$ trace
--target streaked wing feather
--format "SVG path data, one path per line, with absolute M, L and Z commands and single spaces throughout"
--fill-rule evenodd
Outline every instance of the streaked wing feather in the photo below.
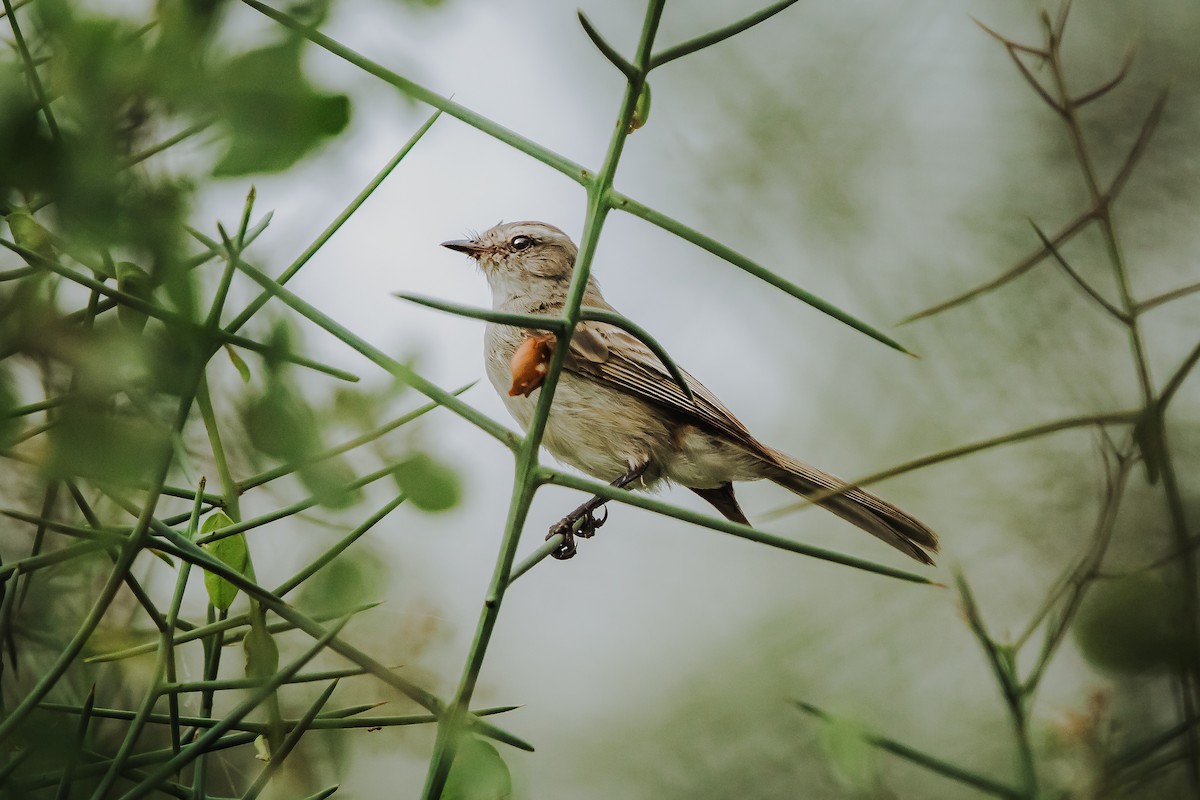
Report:
M 715 396 L 689 373 L 682 371 L 696 401 L 689 400 L 661 362 L 640 340 L 625 331 L 605 323 L 583 322 L 576 327 L 565 366 L 569 370 L 591 377 L 605 384 L 643 400 L 668 408 L 688 421 L 726 434 L 749 448 L 765 455 L 765 449 Z

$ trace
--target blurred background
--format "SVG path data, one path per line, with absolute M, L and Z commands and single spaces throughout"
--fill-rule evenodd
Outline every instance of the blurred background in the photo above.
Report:
M 653 115 L 627 142 L 616 189 L 696 228 L 900 339 L 919 359 L 895 353 L 684 241 L 622 212 L 610 213 L 592 268 L 610 302 L 649 331 L 767 443 L 848 479 L 942 450 L 1063 418 L 1137 408 L 1141 401 L 1128 339 L 1050 260 L 972 303 L 893 329 L 898 320 L 997 277 L 1040 246 L 1029 220 L 1054 233 L 1086 210 L 1089 200 L 1066 128 L 1022 79 L 1005 52 L 972 18 L 1021 43 L 1042 44 L 1039 2 L 921 0 L 904 4 L 802 2 L 750 31 L 652 73 Z M 942 535 L 937 588 L 891 580 L 736 539 L 615 504 L 606 527 L 569 562 L 543 561 L 508 592 L 473 705 L 521 705 L 497 720 L 538 748 L 531 754 L 500 746 L 519 798 L 957 798 L 986 795 L 863 743 L 865 729 L 1014 786 L 1018 754 L 1001 691 L 952 587 L 956 570 L 965 576 L 992 635 L 1002 643 L 1020 634 L 1059 578 L 1088 549 L 1106 488 L 1101 436 L 1079 427 L 905 474 L 873 488 Z M 491 297 L 472 263 L 437 244 L 502 220 L 543 219 L 579 238 L 586 200 L 576 183 L 447 115 L 289 285 L 304 299 L 446 388 L 481 378 L 482 324 L 400 302 L 399 290 L 483 307 Z M 1130 658 L 1179 639 L 1166 607 L 1181 600 L 1148 565 L 1173 548 L 1163 490 L 1133 469 L 1100 580 L 1048 668 L 1028 721 L 1045 796 L 1190 797 L 1185 754 L 1135 782 L 1105 784 L 1106 758 L 1180 720 L 1170 659 Z M 586 38 L 571 6 L 550 2 L 358 2 L 332 4 L 320 30 L 373 60 L 592 169 L 601 164 L 624 83 Z M 1127 79 L 1080 114 L 1102 182 L 1120 166 L 1161 88 L 1171 86 L 1162 120 L 1113 211 L 1135 297 L 1148 298 L 1196 282 L 1200 8 L 1183 0 L 1078 0 L 1062 48 L 1069 86 L 1081 92 L 1106 82 L 1137 47 Z M 461 502 L 439 514 L 401 506 L 344 556 L 328 590 L 384 603 L 354 620 L 347 634 L 375 657 L 444 697 L 454 693 L 494 564 L 512 483 L 511 455 L 472 426 L 441 409 L 404 428 L 395 446 L 430 453 L 461 476 Z M 247 259 L 277 275 L 409 138 L 431 111 L 327 52 L 306 46 L 302 68 L 319 90 L 350 97 L 349 126 L 285 172 L 207 178 L 223 140 L 209 131 L 146 162 L 149 173 L 195 181 L 189 221 L 212 236 L 216 220 L 235 225 L 251 183 L 258 210 L 275 212 Z M 419 727 L 314 734 L 271 792 L 295 798 L 337 781 L 343 798 L 417 797 L 435 729 Z M 380 483 L 349 510 L 320 509 L 250 535 L 259 583 L 277 584 L 395 493 Z M 758 484 L 738 487 L 744 510 L 766 530 L 905 569 L 902 557 L 824 511 L 770 514 L 793 500 L 783 489 Z M 1200 293 L 1148 312 L 1143 323 L 1150 369 L 1160 387 L 1196 345 Z M 1200 521 L 1200 396 L 1193 376 L 1172 403 L 1166 426 L 1193 536 Z M 333 339 L 297 321 L 293 346 L 365 378 L 356 391 L 398 410 L 424 402 Z M 756 11 L 758 2 L 668 3 L 657 40 L 666 47 Z M 628 55 L 636 44 L 644 7 L 621 0 L 581 6 L 598 29 Z M 1101 237 L 1093 227 L 1063 248 L 1064 258 L 1111 299 L 1118 296 Z M 234 52 L 281 35 L 277 24 L 234 3 L 220 19 L 220 46 Z M 541 545 L 544 530 L 582 498 L 550 486 L 538 492 L 517 559 Z M 305 374 L 299 388 L 326 421 L 332 442 L 354 400 L 331 381 Z M 386 699 L 393 714 L 409 708 L 381 685 L 360 677 L 339 688 L 340 705 Z M 242 500 L 247 517 L 305 494 L 293 483 Z M 154 4 L 108 0 L 80 5 L 133 21 L 153 18 Z M 462 397 L 491 417 L 511 423 L 485 380 Z M 28 528 L 5 522 L 5 555 L 27 548 Z M 145 559 L 146 583 L 169 593 L 173 574 Z M 255 771 L 252 759 L 222 761 L 229 783 Z M 193 585 L 184 612 L 203 617 L 204 592 Z M 688 491 L 669 489 L 666 500 L 705 511 Z M 799 700 L 835 716 L 832 725 L 801 712 Z M 244 304 L 258 289 L 238 279 L 231 295 Z M 238 376 L 209 377 L 235 398 Z M 235 474 L 259 457 L 247 449 L 235 456 Z M 5 505 L 30 502 L 10 481 Z

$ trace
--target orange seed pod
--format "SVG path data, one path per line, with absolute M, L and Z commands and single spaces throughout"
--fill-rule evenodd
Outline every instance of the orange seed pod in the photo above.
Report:
M 510 362 L 512 374 L 512 385 L 508 392 L 509 396 L 523 395 L 527 397 L 543 384 L 549 365 L 550 359 L 554 351 L 555 337 L 551 334 L 530 334 L 515 352 Z

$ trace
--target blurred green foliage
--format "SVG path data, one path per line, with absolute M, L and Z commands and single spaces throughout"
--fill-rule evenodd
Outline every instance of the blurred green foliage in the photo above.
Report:
M 0 476 L 9 488 L 1 505 L 27 521 L 6 521 L 0 569 L 19 559 L 27 568 L 0 574 L 0 726 L 20 723 L 19 733 L 0 739 L 0 797 L 84 797 L 106 783 L 116 797 L 146 778 L 125 760 L 185 746 L 199 734 L 159 722 L 90 719 L 82 687 L 95 685 L 96 707 L 219 716 L 227 706 L 214 690 L 167 695 L 161 687 L 178 679 L 271 679 L 293 656 L 272 632 L 281 622 L 249 591 L 248 613 L 228 616 L 243 591 L 211 571 L 162 555 L 133 520 L 153 518 L 158 536 L 187 529 L 205 537 L 241 523 L 240 495 L 291 474 L 312 497 L 291 504 L 294 487 L 259 493 L 272 508 L 264 517 L 288 531 L 287 558 L 325 561 L 300 588 L 300 604 L 333 615 L 372 603 L 385 585 L 379 559 L 339 549 L 317 555 L 296 515 L 316 502 L 359 525 L 365 471 L 385 479 L 399 458 L 373 439 L 352 457 L 328 449 L 350 430 L 364 434 L 397 397 L 394 384 L 340 390 L 344 403 L 372 409 L 370 426 L 323 408 L 330 387 L 293 367 L 305 349 L 287 319 L 257 313 L 222 331 L 230 309 L 261 291 L 239 281 L 236 266 L 270 214 L 253 221 L 253 189 L 239 223 L 206 234 L 192 228 L 195 197 L 215 180 L 287 171 L 345 132 L 352 114 L 348 95 L 317 86 L 305 66 L 306 40 L 280 27 L 247 35 L 231 18 L 229 0 L 174 0 L 153 4 L 144 20 L 98 3 L 35 0 L 0 23 L 14 34 L 0 54 L 0 244 L 9 250 L 0 259 Z M 241 796 L 247 791 L 253 746 L 224 741 L 193 770 L 178 770 L 158 787 L 174 796 Z M 462 496 L 452 468 L 417 453 L 402 470 L 424 508 L 448 508 Z M 195 558 L 214 558 L 253 583 L 256 526 L 206 544 Z M 287 685 L 261 697 L 267 730 L 261 754 L 272 759 L 286 739 L 283 712 L 304 696 Z M 176 636 L 209 625 L 201 646 L 181 644 L 162 650 L 164 619 L 178 613 Z M 315 26 L 329 15 L 330 2 L 300 2 L 287 8 Z M 127 649 L 93 665 L 68 656 L 75 640 L 94 652 Z M 305 782 L 344 767 L 340 745 L 331 764 L 295 768 Z M 230 667 L 224 643 L 243 641 L 245 668 Z M 199 614 L 186 599 L 188 581 L 204 586 Z M 102 614 L 88 616 L 104 585 L 113 588 Z M 185 142 L 188 152 L 169 161 L 152 158 Z M 156 650 L 168 654 L 158 660 L 126 658 Z M 25 701 L 65 703 L 49 711 Z M 235 334 L 254 341 L 227 344 Z
M 464 736 L 458 745 L 458 752 L 442 795 L 443 800 L 505 800 L 512 797 L 512 782 L 508 767 L 492 744 L 475 736 Z
M 365 546 L 341 554 L 326 564 L 301 586 L 296 605 L 316 613 L 331 614 L 371 602 L 380 597 L 388 582 L 384 563 L 379 554 Z
M 339 134 L 349 122 L 349 100 L 345 95 L 320 94 L 304 77 L 300 65 L 302 42 L 298 37 L 290 37 L 281 43 L 244 54 L 223 65 L 217 79 L 223 89 L 214 110 L 231 135 L 231 145 L 213 171 L 216 176 L 231 176 L 259 172 L 274 172 L 289 168 L 327 137 Z
M 416 453 L 397 465 L 393 471 L 393 476 L 398 487 L 416 507 L 426 511 L 435 512 L 444 511 L 458 504 L 461 498 L 462 489 L 457 473 L 447 465 L 426 453 Z
M 1191 649 L 1188 632 L 1192 622 L 1187 615 L 1187 601 L 1183 587 L 1178 580 L 1156 573 L 1140 573 L 1101 582 L 1089 592 L 1080 612 L 1074 631 L 1080 650 L 1096 666 L 1116 674 L 1156 673 L 1167 674 L 1186 669 L 1187 665 L 1196 663 L 1198 654 Z

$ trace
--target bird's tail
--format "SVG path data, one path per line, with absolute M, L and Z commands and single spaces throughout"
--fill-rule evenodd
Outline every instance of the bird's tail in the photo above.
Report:
M 933 561 L 929 553 L 936 553 L 940 545 L 936 534 L 922 523 L 896 507 L 835 477 L 796 460 L 782 452 L 763 446 L 773 468 L 766 477 L 797 494 L 810 499 L 920 562 L 932 565 Z

